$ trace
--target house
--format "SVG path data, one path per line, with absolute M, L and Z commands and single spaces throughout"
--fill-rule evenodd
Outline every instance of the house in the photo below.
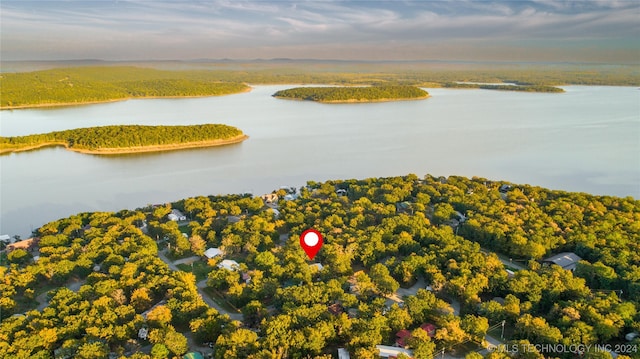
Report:
M 265 204 L 276 203 L 278 202 L 278 195 L 275 193 L 271 193 L 269 194 L 265 194 L 259 197 L 265 202 Z
M 499 192 L 505 193 L 511 190 L 512 188 L 512 186 L 510 185 L 504 184 L 499 187 Z
M 230 215 L 226 217 L 227 221 L 232 224 L 235 223 L 237 223 L 242 219 L 238 216 L 234 216 Z
M 467 218 L 465 218 L 467 217 L 458 211 L 453 212 L 455 213 L 455 214 L 458 218 L 458 222 L 461 223 L 465 222 Z
M 143 339 L 141 340 L 146 340 L 148 336 L 148 329 L 144 327 L 143 327 L 139 329 L 138 334 L 138 338 Z
M 411 207 L 411 203 L 404 201 L 405 202 L 400 202 L 396 203 L 396 212 L 399 213 L 413 214 L 413 208 Z
M 172 209 L 171 213 L 166 216 L 172 221 L 184 221 L 186 220 L 186 216 L 180 211 L 177 209 Z
M 392 358 L 396 357 L 401 353 L 406 355 L 411 358 L 413 358 L 413 351 L 407 349 L 390 346 L 378 345 L 376 345 L 376 349 L 377 348 L 379 352 L 379 356 L 382 358 Z
M 349 308 L 347 311 L 347 313 L 348 317 L 352 319 L 357 317 L 359 313 L 358 309 L 356 308 Z
M 245 272 L 246 273 L 242 273 L 242 280 L 247 284 L 248 284 L 252 281 L 250 280 L 252 279 L 250 274 Z
M 222 250 L 221 250 L 218 248 L 209 248 L 204 252 L 204 256 L 209 259 L 211 259 L 217 256 L 222 256 L 223 254 Z
M 339 303 L 335 303 L 327 307 L 327 309 L 332 315 L 336 316 L 342 313 L 343 313 L 344 309 L 342 305 Z
M 316 267 L 317 271 L 322 271 L 324 267 L 321 263 L 316 263 L 308 265 L 312 268 Z
M 350 359 L 350 356 L 348 351 L 344 348 L 338 348 L 337 353 L 338 351 L 338 359 Z
M 408 344 L 408 340 L 411 338 L 412 334 L 409 330 L 403 329 L 396 333 L 396 345 L 405 348 Z M 435 324 L 427 323 L 423 323 L 419 328 L 425 331 L 429 336 L 433 338 L 435 334 L 436 328 Z
M 503 307 L 505 304 L 505 299 L 502 297 L 495 297 L 491 299 L 493 300 L 492 301 L 496 302 L 502 305 Z
M 424 323 L 419 327 L 422 329 L 432 338 L 435 336 L 436 327 L 434 324 L 430 323 Z
M 235 260 L 231 260 L 225 259 L 218 264 L 218 268 L 223 268 L 227 270 L 234 271 L 238 270 L 240 266 L 239 265 Z
M 335 191 L 338 196 L 345 196 L 347 195 L 347 191 L 344 189 L 339 189 Z
M 298 195 L 296 194 L 288 194 L 284 196 L 284 200 L 286 201 L 290 201 L 294 200 L 298 198 Z
M 411 333 L 410 331 L 406 329 L 402 329 L 396 333 L 396 345 L 399 347 L 403 348 L 407 346 L 408 345 L 408 341 L 411 337 Z
M 31 251 L 37 246 L 38 242 L 38 238 L 30 238 L 28 239 L 12 243 L 6 246 L 6 252 L 9 253 L 17 249 L 22 249 L 27 251 Z
M 566 270 L 573 271 L 575 270 L 577 264 L 582 258 L 572 252 L 563 252 L 545 259 L 541 262 L 545 265 L 550 265 L 555 264 L 561 267 Z
M 9 243 L 11 242 L 11 238 L 10 236 L 5 234 L 6 235 L 0 235 L 0 242 Z

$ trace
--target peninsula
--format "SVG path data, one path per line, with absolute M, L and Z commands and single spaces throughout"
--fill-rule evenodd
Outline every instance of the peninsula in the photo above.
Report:
M 299 87 L 276 92 L 273 96 L 277 98 L 314 101 L 325 103 L 350 103 L 413 100 L 424 99 L 429 97 L 429 93 L 415 86 L 370 86 L 368 87 Z
M 118 101 L 136 98 L 167 98 L 216 96 L 247 92 L 251 89 L 248 85 L 238 82 L 219 81 L 215 76 L 195 71 L 169 71 L 128 66 L 120 67 L 92 67 L 64 68 L 22 73 L 4 73 L 0 75 L 0 109 L 13 109 L 39 107 L 63 106 Z
M 108 155 L 163 151 L 224 145 L 241 142 L 249 138 L 242 131 L 234 127 L 220 124 L 205 124 L 201 125 L 169 126 L 120 125 L 83 128 L 32 135 L 11 137 L 0 137 L 0 154 L 25 151 L 52 146 L 63 146 L 67 149 L 72 151 L 90 154 Z

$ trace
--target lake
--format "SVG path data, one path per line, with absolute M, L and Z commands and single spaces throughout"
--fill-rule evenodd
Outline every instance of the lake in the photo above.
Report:
M 0 234 L 28 236 L 31 230 L 49 221 L 86 211 L 111 211 L 173 201 L 190 196 L 250 192 L 259 195 L 284 186 L 302 186 L 308 181 L 417 174 L 477 176 L 564 190 L 640 198 L 640 90 L 629 87 L 568 86 L 562 94 L 508 92 L 471 89 L 427 89 L 433 97 L 425 100 L 361 104 L 324 104 L 271 98 L 273 92 L 294 86 L 255 86 L 252 92 L 220 97 L 134 100 L 92 105 L 1 111 L 0 136 L 13 136 L 82 127 L 116 124 L 178 125 L 208 123 L 223 123 L 238 127 L 251 137 L 243 143 L 221 147 L 107 157 L 76 153 L 56 148 L 0 156 Z

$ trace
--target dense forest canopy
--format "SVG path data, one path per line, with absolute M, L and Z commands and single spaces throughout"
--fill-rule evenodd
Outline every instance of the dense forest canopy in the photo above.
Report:
M 181 144 L 233 139 L 243 135 L 242 131 L 234 127 L 220 124 L 203 124 L 204 125 L 168 126 L 118 125 L 74 129 L 40 134 L 10 137 L 0 137 L 0 153 L 10 152 L 28 148 L 35 148 L 50 145 L 59 144 L 71 149 L 82 149 L 91 150 L 146 147 L 151 146 L 177 145 Z
M 276 92 L 273 96 L 278 98 L 289 99 L 307 100 L 321 102 L 367 102 L 397 100 L 420 99 L 428 97 L 428 92 L 413 86 L 370 86 L 368 87 L 301 87 L 283 90 Z
M 401 329 L 411 332 L 406 344 L 416 358 L 434 358 L 441 352 L 478 359 L 477 349 L 487 333 L 509 345 L 592 345 L 585 358 L 611 358 L 609 353 L 593 349 L 594 344 L 623 344 L 619 358 L 639 357 L 640 338 L 627 342 L 624 334 L 640 330 L 640 200 L 566 192 L 477 178 L 409 176 L 313 182 L 294 192 L 296 199 L 278 201 L 278 214 L 252 195 L 204 196 L 185 199 L 174 203 L 112 213 L 85 213 L 48 223 L 37 230 L 39 260 L 25 250 L 13 250 L 2 260 L 0 290 L 0 357 L 52 358 L 54 352 L 80 358 L 105 357 L 109 351 L 120 357 L 145 358 L 183 355 L 190 348 L 186 336 L 198 343 L 211 343 L 214 358 L 332 358 L 341 346 L 355 358 L 377 359 L 376 344 L 392 345 Z M 158 250 L 174 259 L 200 255 L 209 247 L 221 248 L 224 258 L 239 262 L 237 271 L 219 267 L 220 256 L 172 271 L 158 256 Z M 309 261 L 299 245 L 298 236 L 311 226 L 324 234 L 324 245 L 313 262 Z M 574 271 L 542 263 L 541 259 L 568 250 L 582 257 Z M 531 348 L 522 358 L 575 358 L 573 352 L 543 353 Z M 226 305 L 222 310 L 211 309 L 200 297 L 204 291 Z M 180 223 L 167 219 L 173 209 L 185 213 L 187 220 Z M 485 355 L 490 359 L 508 359 L 510 354 L 498 351 Z M 430 335 L 420 328 L 427 322 L 436 328 Z M 148 339 L 137 338 L 141 327 L 149 331 Z M 287 189 L 276 192 L 283 199 Z M 322 270 L 310 265 L 321 262 Z
M 136 66 L 107 66 L 67 67 L 20 73 L 1 73 L 0 78 L 0 108 L 4 108 L 105 101 L 123 99 L 138 96 L 197 96 L 218 95 L 245 91 L 249 88 L 242 83 L 265 84 L 301 84 L 372 85 L 406 85 L 424 87 L 440 87 L 452 82 L 512 83 L 529 86 L 528 90 L 547 90 L 535 86 L 554 86 L 570 84 L 640 86 L 640 72 L 637 66 L 540 65 L 494 64 L 490 65 L 409 63 L 399 64 L 367 63 L 295 62 L 250 62 L 203 62 L 201 63 L 171 62 L 135 63 Z M 61 62 L 56 66 L 65 66 Z

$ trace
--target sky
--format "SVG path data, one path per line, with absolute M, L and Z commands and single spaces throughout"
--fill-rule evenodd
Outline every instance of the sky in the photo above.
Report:
M 1 0 L 0 5 L 0 60 L 58 60 L 81 59 L 124 60 L 262 59 L 281 58 L 304 59 L 378 60 L 526 61 L 615 63 L 640 64 L 640 0 L 602 0 L 563 1 L 559 0 L 503 1 L 456 0 L 450 1 L 341 1 L 319 0 L 297 1 L 247 1 L 239 0 L 179 1 L 141 0 L 45 1 Z

